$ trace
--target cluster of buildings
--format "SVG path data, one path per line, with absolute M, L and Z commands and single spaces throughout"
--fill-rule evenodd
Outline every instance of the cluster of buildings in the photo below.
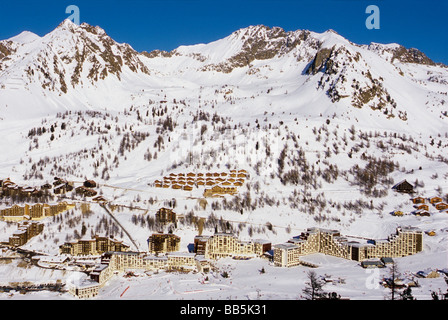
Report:
M 208 188 L 204 194 L 206 196 L 211 196 L 215 194 L 233 194 L 237 192 L 237 187 L 241 187 L 244 183 L 248 175 L 246 170 L 242 169 L 240 170 L 230 170 L 230 172 L 198 173 L 188 172 L 190 173 L 172 173 L 168 176 L 164 176 L 162 180 L 156 180 L 154 183 L 155 187 L 162 188 L 182 189 L 183 190 L 190 191 L 197 187 L 203 187 Z M 211 188 L 215 191 L 210 192 Z
M 191 271 L 208 273 L 211 267 L 210 260 L 216 260 L 222 257 L 232 257 L 236 259 L 242 258 L 243 259 L 259 256 L 263 256 L 267 251 L 271 250 L 271 243 L 265 240 L 245 241 L 241 241 L 232 233 L 216 233 L 212 236 L 197 236 L 194 240 L 194 252 L 179 252 L 180 238 L 173 234 L 164 234 L 159 233 L 151 235 L 148 239 L 148 252 L 134 252 L 130 251 L 114 252 L 106 252 L 102 255 L 100 264 L 89 274 L 90 278 L 78 284 L 71 284 L 68 291 L 80 298 L 87 298 L 96 296 L 99 290 L 115 273 L 124 272 L 131 270 L 156 271 L 160 270 L 171 271 L 189 272 Z
M 393 212 L 393 215 L 398 216 L 402 216 L 406 214 L 410 214 L 411 213 L 417 216 L 429 216 L 432 214 L 429 212 L 436 210 L 442 212 L 448 213 L 448 205 L 445 201 L 444 203 L 442 198 L 437 196 L 429 198 L 425 198 L 420 196 L 418 196 L 410 199 L 413 205 L 413 208 L 410 213 L 406 213 L 401 210 L 397 210 Z
M 429 216 L 430 206 L 434 208 L 439 211 L 446 211 L 448 214 L 448 204 L 444 202 L 443 202 L 442 198 L 441 198 L 437 196 L 429 198 L 426 198 L 418 196 L 419 197 L 412 198 L 411 200 L 414 205 L 415 209 L 415 213 L 416 215 L 425 216 Z
M 76 205 L 65 202 L 61 202 L 54 204 L 43 204 L 39 203 L 31 205 L 27 204 L 22 206 L 14 205 L 8 208 L 0 209 L 0 218 L 7 221 L 34 220 L 38 220 L 42 219 L 46 217 L 54 216 L 75 207 Z
M 68 288 L 70 293 L 79 298 L 90 298 L 97 295 L 100 288 L 104 286 L 107 282 L 114 274 L 122 272 L 127 272 L 131 270 L 154 271 L 160 270 L 188 272 L 192 271 L 209 272 L 209 265 L 207 261 L 194 253 L 182 252 L 169 252 L 164 255 L 156 255 L 145 253 L 127 251 L 129 252 L 113 252 L 107 253 L 102 256 L 101 261 L 89 275 L 90 278 L 76 283 L 69 284 Z
M 89 275 L 89 279 L 69 287 L 69 291 L 74 295 L 80 298 L 86 298 L 96 296 L 100 288 L 116 273 L 134 270 L 153 271 L 157 270 L 209 272 L 211 267 L 211 261 L 226 257 L 243 260 L 258 257 L 262 257 L 272 260 L 275 266 L 284 267 L 290 267 L 303 264 L 299 257 L 314 253 L 320 253 L 362 262 L 369 266 L 368 260 L 374 258 L 381 258 L 386 262 L 392 258 L 411 255 L 422 251 L 422 232 L 412 227 L 399 227 L 394 234 L 383 240 L 366 240 L 362 242 L 351 240 L 341 235 L 339 231 L 317 228 L 310 228 L 297 237 L 292 238 L 288 242 L 272 246 L 268 240 L 260 240 L 242 241 L 232 233 L 216 233 L 210 236 L 199 235 L 194 238 L 194 247 L 193 252 L 179 252 L 180 237 L 172 234 L 154 234 L 148 238 L 148 252 L 116 251 L 104 251 L 100 262 Z M 96 248 L 93 252 L 99 252 Z
M 317 228 L 309 228 L 299 236 L 291 239 L 285 243 L 274 246 L 273 255 L 273 261 L 276 266 L 289 267 L 301 264 L 300 257 L 308 254 L 317 253 L 321 253 L 355 261 L 364 261 L 369 259 L 389 257 L 391 258 L 408 256 L 422 251 L 423 245 L 423 234 L 419 229 L 412 227 L 399 227 L 394 234 L 383 240 L 373 240 L 371 239 L 361 242 L 357 240 L 351 240 L 347 237 L 341 236 L 340 231 Z
M 37 188 L 29 186 L 22 186 L 15 183 L 8 178 L 0 180 L 0 196 L 5 197 L 40 197 L 44 195 L 44 191 L 49 188 L 46 186 L 42 186 L 42 188 Z M 51 189 L 51 184 L 50 187 Z

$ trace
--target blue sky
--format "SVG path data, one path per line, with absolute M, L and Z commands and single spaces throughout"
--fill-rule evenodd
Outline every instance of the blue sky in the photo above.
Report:
M 53 30 L 60 22 L 70 16 L 65 12 L 68 5 L 77 5 L 80 11 L 80 21 L 101 26 L 116 41 L 129 43 L 138 51 L 159 49 L 169 51 L 181 45 L 186 45 L 210 42 L 224 37 L 236 30 L 251 25 L 263 24 L 270 27 L 279 26 L 288 31 L 302 29 L 306 29 L 318 32 L 332 29 L 351 41 L 360 44 L 367 44 L 371 42 L 389 43 L 396 42 L 408 47 L 418 48 L 435 61 L 448 64 L 448 26 L 446 19 L 448 12 L 448 0 L 411 0 L 405 1 L 383 0 L 248 0 L 129 0 L 125 1 L 111 0 L 53 0 L 43 1 L 32 0 L 12 1 L 0 0 L 0 39 L 6 39 L 26 30 L 31 31 L 41 36 Z M 369 15 L 366 11 L 367 5 L 377 5 L 380 11 L 380 29 L 366 29 L 365 22 Z

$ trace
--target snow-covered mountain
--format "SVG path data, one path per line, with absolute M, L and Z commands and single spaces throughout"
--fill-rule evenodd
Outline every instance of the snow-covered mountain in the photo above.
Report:
M 27 32 L 0 42 L 0 118 L 10 118 L 50 114 L 66 110 L 118 110 L 147 102 L 154 90 L 170 90 L 171 98 L 196 98 L 200 88 L 211 89 L 210 98 L 218 87 L 230 86 L 234 97 L 246 100 L 239 103 L 241 114 L 262 114 L 266 109 L 303 115 L 338 114 L 347 116 L 355 114 L 358 121 L 375 122 L 378 117 L 392 119 L 385 123 L 391 128 L 423 125 L 425 129 L 440 132 L 446 123 L 447 115 L 444 106 L 447 92 L 448 70 L 445 66 L 436 64 L 417 49 L 407 49 L 397 44 L 356 45 L 331 30 L 320 34 L 305 30 L 286 31 L 278 27 L 252 26 L 235 31 L 227 37 L 211 43 L 180 47 L 170 52 L 156 50 L 151 52 L 137 52 L 130 45 L 116 43 L 103 29 L 85 24 L 77 26 L 67 19 L 53 31 L 43 37 Z
M 407 49 L 398 44 L 354 44 L 332 30 L 320 33 L 305 30 L 287 31 L 277 27 L 249 26 L 211 43 L 180 47 L 172 51 L 137 52 L 130 45 L 116 43 L 103 29 L 84 24 L 78 26 L 67 20 L 43 38 L 27 31 L 0 43 L 0 180 L 8 177 L 17 184 L 38 187 L 52 182 L 55 176 L 80 184 L 86 179 L 94 179 L 100 186 L 96 189 L 115 209 L 113 219 L 99 206 L 75 192 L 68 192 L 65 199 L 92 204 L 92 212 L 69 211 L 54 219 L 44 219 L 45 231 L 24 245 L 26 249 L 57 255 L 60 243 L 78 238 L 82 229 L 87 236 L 102 232 L 130 244 L 130 234 L 140 250 L 146 251 L 148 235 L 153 232 L 173 232 L 182 238 L 181 251 L 186 251 L 199 229 L 208 235 L 216 230 L 233 232 L 243 240 L 258 238 L 280 243 L 313 226 L 340 230 L 343 235 L 381 239 L 391 235 L 400 224 L 420 227 L 424 233 L 424 252 L 399 260 L 406 272 L 414 272 L 423 267 L 446 268 L 448 212 L 429 206 L 430 216 L 419 216 L 409 194 L 393 192 L 393 185 L 405 179 L 414 185 L 416 194 L 426 198 L 437 196 L 448 202 L 448 155 L 447 66 L 435 63 L 418 49 Z M 246 169 L 248 176 L 236 195 L 213 198 L 204 197 L 204 187 L 198 184 L 191 190 L 157 187 L 156 180 L 163 180 L 170 174 L 226 172 L 233 169 Z M 174 207 L 180 218 L 177 225 L 158 226 L 154 224 L 155 212 L 161 207 Z M 365 273 L 361 270 L 351 284 L 351 297 L 364 299 Z M 13 231 L 10 223 L 0 220 L 0 230 L 5 242 Z M 287 282 L 297 277 L 295 270 L 268 270 L 283 275 Z M 338 272 L 345 277 L 352 278 L 354 263 L 347 269 L 344 262 Z M 7 207 L 20 200 L 3 196 L 0 207 Z M 278 296 L 293 296 L 280 281 Z M 4 273 L 23 278 L 22 271 L 15 273 L 8 267 Z M 402 217 L 391 214 L 402 210 Z

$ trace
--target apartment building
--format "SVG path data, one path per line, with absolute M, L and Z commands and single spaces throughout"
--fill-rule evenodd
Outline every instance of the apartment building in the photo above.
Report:
M 273 258 L 275 266 L 286 267 L 290 267 L 298 265 L 300 263 L 299 260 L 300 253 L 299 252 L 299 247 L 292 243 L 285 243 L 281 244 L 274 245 L 274 256 Z
M 56 204 L 43 204 L 39 203 L 31 205 L 25 204 L 24 206 L 14 205 L 11 207 L 0 210 L 0 215 L 3 220 L 10 221 L 18 221 L 26 219 L 39 220 L 46 217 L 56 215 L 75 207 L 75 204 L 70 204 L 66 202 L 61 202 Z
M 402 257 L 418 253 L 423 250 L 423 233 L 418 228 L 412 227 L 398 227 L 395 234 L 391 235 L 385 240 L 372 240 L 369 244 L 358 246 L 358 252 L 352 249 L 352 260 L 360 261 L 372 258 L 392 257 L 390 258 L 398 257 Z
M 383 240 L 367 240 L 363 241 L 355 240 L 350 240 L 346 237 L 342 236 L 337 230 L 332 230 L 317 228 L 310 228 L 299 236 L 288 241 L 287 243 L 274 246 L 274 264 L 278 266 L 293 266 L 299 264 L 299 257 L 305 255 L 315 253 L 320 253 L 357 261 L 362 261 L 373 258 L 394 257 L 402 257 L 414 254 L 422 251 L 422 233 L 419 229 L 411 227 L 399 227 L 394 234 Z
M 146 255 L 143 259 L 143 265 L 145 270 L 164 270 L 168 268 L 168 260 L 167 256 Z
M 172 209 L 166 208 L 161 208 L 156 212 L 155 219 L 156 217 L 156 222 L 163 224 L 171 223 L 175 223 L 176 221 L 176 214 Z
M 100 286 L 99 285 L 96 281 L 89 280 L 87 279 L 81 283 L 75 284 L 69 284 L 68 287 L 68 291 L 73 295 L 81 299 L 85 299 L 92 298 L 98 295 Z
M 210 259 L 214 260 L 225 257 L 249 257 L 262 256 L 266 251 L 270 250 L 271 245 L 269 241 L 262 240 L 250 241 L 241 241 L 232 233 L 216 233 L 212 236 L 199 236 L 195 237 L 195 252 L 200 255 L 204 255 L 206 259 Z
M 21 246 L 28 242 L 31 238 L 39 234 L 43 231 L 44 225 L 40 223 L 36 222 L 29 221 L 25 221 L 20 223 L 18 228 L 9 239 L 9 245 L 14 246 Z
M 193 271 L 197 269 L 197 264 L 194 253 L 182 252 L 170 252 L 166 254 L 167 260 L 167 269 L 170 271 Z
M 74 256 L 87 255 L 100 255 L 104 253 L 109 251 L 120 252 L 124 252 L 129 250 L 129 246 L 120 241 L 113 239 L 113 238 L 95 235 L 93 239 L 82 239 L 70 242 L 66 242 L 59 247 L 60 254 L 69 254 Z
M 162 253 L 179 251 L 180 247 L 180 241 L 181 241 L 180 237 L 173 234 L 167 234 L 157 233 L 151 235 L 148 239 L 148 252 L 155 254 Z

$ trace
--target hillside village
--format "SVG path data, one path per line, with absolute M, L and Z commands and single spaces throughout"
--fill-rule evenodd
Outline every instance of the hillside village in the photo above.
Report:
M 141 270 L 147 272 L 190 272 L 207 274 L 216 268 L 215 264 L 217 260 L 227 257 L 238 260 L 248 260 L 260 257 L 280 268 L 289 268 L 302 265 L 313 269 L 319 266 L 302 259 L 308 255 L 315 253 L 320 253 L 358 262 L 361 268 L 382 268 L 393 262 L 394 258 L 404 257 L 422 252 L 424 247 L 422 230 L 412 226 L 400 226 L 386 239 L 370 239 L 361 237 L 343 236 L 339 230 L 311 227 L 284 243 L 274 243 L 268 238 L 242 241 L 231 231 L 220 232 L 216 224 L 214 234 L 203 235 L 204 219 L 196 220 L 199 233 L 192 239 L 187 239 L 190 244 L 187 248 L 181 248 L 181 238 L 175 234 L 179 221 L 185 217 L 176 213 L 173 209 L 161 207 L 154 214 L 156 228 L 162 230 L 171 225 L 167 234 L 162 231 L 148 234 L 146 251 L 136 251 L 125 241 L 106 236 L 93 235 L 91 239 L 84 237 L 59 244 L 59 255 L 40 254 L 36 251 L 32 260 L 37 266 L 62 270 L 80 270 L 88 275 L 89 279 L 61 284 L 74 296 L 81 299 L 96 297 L 104 285 L 117 274 L 132 275 L 134 270 Z M 33 237 L 43 232 L 44 224 L 39 222 L 81 205 L 84 213 L 90 211 L 90 203 L 99 203 L 103 206 L 108 206 L 108 201 L 102 196 L 100 202 L 97 196 L 100 186 L 94 180 L 86 180 L 79 186 L 56 177 L 53 184 L 35 188 L 17 185 L 9 179 L 1 180 L 1 196 L 8 204 L 8 199 L 22 203 L 0 208 L 2 221 L 17 222 L 18 230 L 12 234 L 7 243 L 2 243 L 2 247 L 19 248 L 25 244 Z M 419 216 L 430 216 L 429 211 L 448 214 L 447 206 L 439 196 L 427 198 L 415 195 L 414 187 L 405 180 L 391 187 L 395 192 L 408 194 L 412 214 Z M 163 181 L 176 181 L 177 185 L 185 181 L 194 182 L 195 187 L 203 186 L 205 199 L 210 196 L 207 187 L 221 184 L 228 180 L 221 178 L 229 175 L 228 179 L 247 178 L 247 170 L 233 170 L 229 173 L 197 174 L 199 180 L 192 179 L 196 174 L 190 173 L 186 175 L 190 180 L 184 178 L 184 174 L 172 174 Z M 54 203 L 53 194 L 63 199 L 71 192 L 82 199 L 71 196 L 72 204 L 63 201 Z M 53 203 L 40 203 L 30 204 L 29 202 L 42 200 L 42 188 Z M 398 218 L 409 213 L 397 210 L 391 213 Z M 216 192 L 215 196 L 219 194 L 231 196 L 236 192 Z M 153 187 L 160 188 L 158 180 Z M 417 276 L 423 277 L 422 270 Z M 213 183 L 197 184 L 205 181 Z M 445 276 L 443 268 L 440 276 Z M 208 181 L 200 177 L 209 177 Z

